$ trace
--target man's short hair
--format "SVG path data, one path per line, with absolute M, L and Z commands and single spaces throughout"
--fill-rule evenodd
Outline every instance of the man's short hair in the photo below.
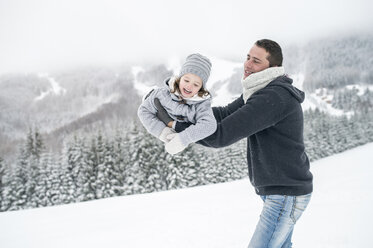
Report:
M 263 48 L 269 53 L 269 57 L 268 55 L 267 59 L 269 62 L 269 67 L 280 66 L 282 66 L 283 59 L 282 50 L 278 43 L 274 41 L 267 39 L 263 39 L 256 41 L 255 45 L 259 47 Z

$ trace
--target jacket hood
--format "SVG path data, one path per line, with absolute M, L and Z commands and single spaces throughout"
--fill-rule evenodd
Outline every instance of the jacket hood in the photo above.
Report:
M 211 95 L 209 95 L 205 96 L 205 95 L 201 97 L 196 94 L 196 95 L 190 98 L 182 98 L 187 102 L 185 103 L 190 103 L 190 104 L 198 102 L 204 101 L 211 98 Z M 164 82 L 167 88 L 171 91 L 173 91 L 174 87 L 174 83 L 177 77 L 168 77 L 170 78 L 166 78 Z M 178 91 L 176 91 L 170 95 L 176 96 L 176 99 L 180 97 L 180 95 Z
M 284 88 L 294 97 L 301 103 L 304 101 L 305 97 L 305 93 L 294 86 L 292 85 L 293 81 L 292 79 L 286 76 L 281 76 L 277 78 L 272 82 L 268 85 L 274 85 L 279 86 Z

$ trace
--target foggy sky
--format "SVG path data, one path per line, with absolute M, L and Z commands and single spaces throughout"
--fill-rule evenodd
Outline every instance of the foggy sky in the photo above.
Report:
M 277 41 L 283 46 L 290 44 L 301 44 L 309 40 L 336 34 L 373 30 L 373 16 L 370 12 L 373 8 L 373 2 L 369 0 L 331 0 L 297 1 L 283 0 L 251 1 L 247 0 L 215 1 L 191 0 L 186 1 L 166 0 L 138 0 L 134 1 L 116 0 L 0 0 L 0 73 L 15 71 L 45 71 L 81 64 L 101 64 L 127 62 L 136 63 L 147 61 L 164 61 L 171 57 L 180 56 L 193 52 L 199 52 L 211 56 L 226 58 L 244 58 L 251 45 L 259 38 L 269 38 Z

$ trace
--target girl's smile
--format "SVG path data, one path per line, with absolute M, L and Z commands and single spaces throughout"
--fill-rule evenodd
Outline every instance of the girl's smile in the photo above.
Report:
M 200 77 L 194 74 L 190 73 L 183 75 L 180 80 L 179 89 L 183 98 L 190 98 L 197 94 L 198 93 L 202 86 L 202 81 Z

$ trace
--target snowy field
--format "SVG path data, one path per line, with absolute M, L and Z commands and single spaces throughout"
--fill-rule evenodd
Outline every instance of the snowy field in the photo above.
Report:
M 255 194 L 250 182 L 246 179 L 233 182 L 157 193 L 120 197 L 61 206 L 4 213 L 0 213 L 0 248 L 48 248 L 67 247 L 71 248 L 118 247 L 134 248 L 143 247 L 178 248 L 246 248 L 253 232 L 261 210 L 261 200 Z M 373 183 L 373 142 L 352 150 L 314 162 L 311 167 L 314 178 L 314 193 L 310 205 L 297 224 L 293 238 L 294 247 L 309 248 L 354 247 L 373 247 L 371 242 L 373 215 L 370 204 L 373 203 L 372 187 Z

